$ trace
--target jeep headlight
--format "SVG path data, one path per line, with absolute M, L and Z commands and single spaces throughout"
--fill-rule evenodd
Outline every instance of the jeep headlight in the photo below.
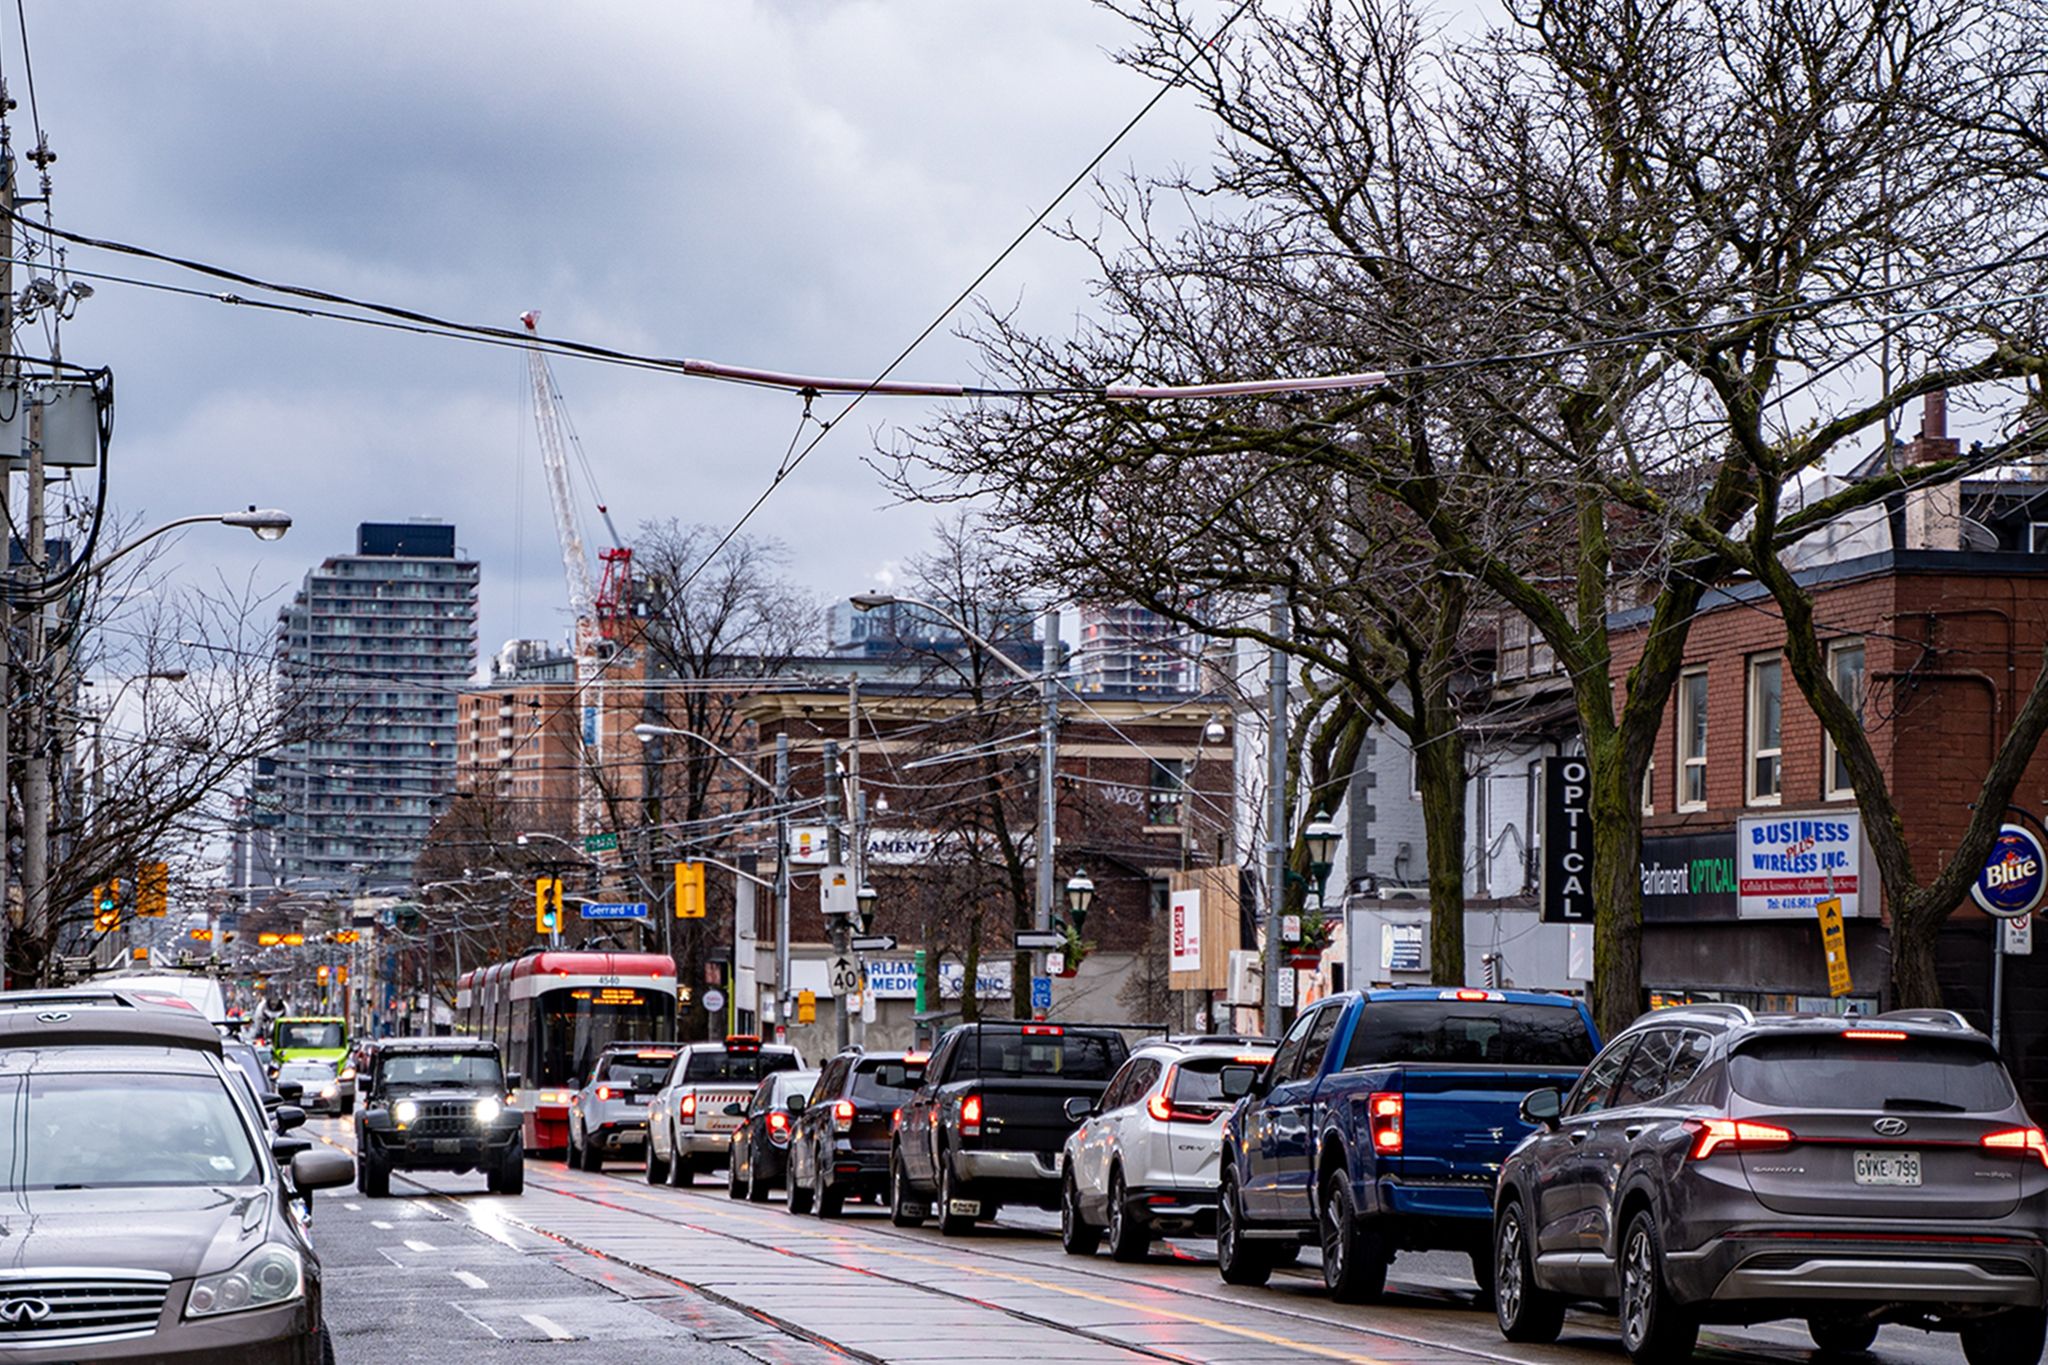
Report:
M 304 1296 L 303 1262 L 298 1252 L 285 1244 L 271 1242 L 260 1246 L 231 1270 L 198 1278 L 189 1293 L 185 1312 L 188 1318 L 212 1316 L 279 1305 Z
M 486 1124 L 492 1123 L 499 1117 L 503 1107 L 497 1099 L 487 1096 L 477 1100 L 474 1107 L 474 1115 L 478 1122 Z
M 409 1099 L 402 1099 L 394 1103 L 391 1110 L 392 1117 L 399 1125 L 408 1125 L 418 1117 L 418 1103 Z

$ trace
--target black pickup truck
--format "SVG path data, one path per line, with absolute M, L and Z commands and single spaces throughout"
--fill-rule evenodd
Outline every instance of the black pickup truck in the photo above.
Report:
M 1059 1160 L 1064 1140 L 1075 1125 L 1065 1110 L 1073 1098 L 1097 1099 L 1128 1054 L 1122 1035 L 1110 1028 L 1021 1022 L 961 1024 L 948 1032 L 933 1051 L 921 1085 L 903 1105 L 889 1156 L 891 1220 L 900 1228 L 921 1225 L 936 1200 L 940 1231 L 950 1236 L 965 1233 L 979 1220 L 992 1219 L 1003 1203 L 1026 1203 L 1051 1211 L 1059 1206 Z

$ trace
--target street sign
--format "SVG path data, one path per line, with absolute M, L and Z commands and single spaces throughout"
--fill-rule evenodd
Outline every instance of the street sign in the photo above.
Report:
M 830 960 L 828 978 L 831 991 L 838 996 L 847 996 L 861 990 L 863 978 L 858 963 L 851 956 L 841 955 Z
M 1031 981 L 1031 994 L 1030 1005 L 1033 1010 L 1050 1010 L 1052 1003 L 1052 983 L 1049 977 L 1034 976 Z
M 2001 951 L 2008 956 L 2032 956 L 2032 937 L 2033 915 L 2013 919 L 2006 920 L 2001 923 Z
M 1016 951 L 1048 951 L 1060 948 L 1065 942 L 1065 935 L 1057 931 L 1034 931 L 1019 931 L 1015 934 L 1014 947 Z
M 899 942 L 894 936 L 879 935 L 853 938 L 850 945 L 857 952 L 866 953 L 891 951 L 897 948 Z
M 582 841 L 585 853 L 615 852 L 618 848 L 618 835 L 615 831 L 586 835 Z
M 1819 919 L 1828 975 L 1830 995 L 1837 998 L 1849 994 L 1852 988 L 1846 948 L 1846 939 L 1841 899 L 1836 896 L 1817 902 L 1816 911 Z
M 648 907 L 646 903 L 585 903 L 580 908 L 582 918 L 589 920 L 610 920 L 643 919 L 648 918 Z
M 715 1014 L 721 1012 L 726 1004 L 726 998 L 723 992 L 716 988 L 706 989 L 703 998 L 703 1003 L 707 1012 Z
M 1972 900 L 1989 914 L 2004 919 L 2018 919 L 2037 909 L 2048 890 L 2048 852 L 2033 833 L 2021 825 L 2008 823 L 1998 832 L 1984 866 L 1971 889 Z

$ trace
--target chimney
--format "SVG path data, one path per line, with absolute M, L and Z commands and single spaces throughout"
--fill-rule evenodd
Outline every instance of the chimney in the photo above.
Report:
M 1913 489 L 1907 494 L 1905 513 L 1906 550 L 1955 551 L 1962 549 L 1962 526 L 1959 479 L 1950 478 L 1940 483 Z M 1916 468 L 1956 459 L 1960 452 L 1960 442 L 1947 434 L 1947 396 L 1945 390 L 1934 390 L 1924 396 L 1921 431 L 1906 449 L 1906 465 L 1909 476 Z

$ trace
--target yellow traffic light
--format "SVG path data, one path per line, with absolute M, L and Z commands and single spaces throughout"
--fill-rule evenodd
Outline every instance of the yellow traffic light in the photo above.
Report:
M 258 936 L 258 944 L 263 947 L 276 946 L 283 942 L 284 935 L 277 932 L 260 932 Z
M 142 865 L 136 883 L 136 900 L 134 913 L 139 917 L 163 917 L 167 914 L 168 892 L 168 865 L 162 861 Z
M 214 934 L 212 928 L 194 928 L 189 931 L 190 936 L 194 941 L 207 942 L 213 940 Z
M 322 964 L 317 967 L 316 974 L 317 981 L 325 982 L 329 979 L 330 969 L 326 964 Z
M 286 933 L 283 937 L 283 943 L 288 946 L 302 946 L 305 940 L 303 933 Z
M 535 882 L 535 916 L 536 932 L 540 934 L 551 934 L 559 930 L 561 923 L 562 885 L 560 878 L 540 877 Z
M 674 900 L 676 917 L 680 919 L 703 919 L 706 915 L 706 868 L 702 862 L 679 862 L 674 865 Z

